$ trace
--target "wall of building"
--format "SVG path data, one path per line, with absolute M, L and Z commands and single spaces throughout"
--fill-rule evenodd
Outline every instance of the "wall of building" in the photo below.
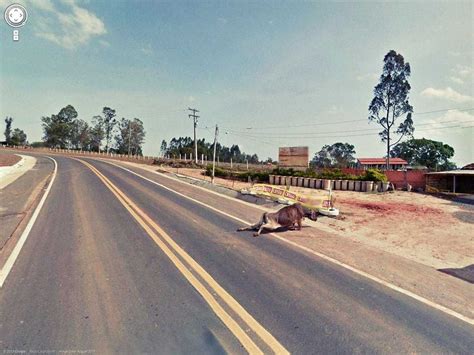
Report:
M 425 172 L 417 170 L 410 170 L 408 171 L 383 171 L 389 181 L 395 185 L 395 188 L 400 189 L 406 188 L 407 184 L 409 184 L 415 189 L 421 188 L 424 189 L 425 187 Z M 343 167 L 342 171 L 347 174 L 360 175 L 364 174 L 366 170 L 362 169 L 344 168 Z

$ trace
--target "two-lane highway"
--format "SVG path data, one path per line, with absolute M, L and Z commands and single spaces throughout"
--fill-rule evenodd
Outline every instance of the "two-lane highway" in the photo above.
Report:
M 217 209 L 225 204 L 236 216 L 243 205 L 214 196 L 210 197 L 203 191 L 179 184 L 157 175 L 147 175 L 148 180 L 102 161 L 57 157 L 58 173 L 49 195 L 14 266 L 0 291 L 0 350 L 89 350 L 101 353 L 187 353 L 260 352 L 327 353 L 375 352 L 394 353 L 419 352 L 438 353 L 442 352 L 471 353 L 474 348 L 474 333 L 471 325 L 333 264 L 299 250 L 268 236 L 253 238 L 250 233 L 238 233 L 239 222 L 187 198 L 205 199 Z

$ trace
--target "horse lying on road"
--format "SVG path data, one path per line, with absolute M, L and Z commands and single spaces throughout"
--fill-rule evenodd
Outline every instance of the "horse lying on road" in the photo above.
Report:
M 275 212 L 265 212 L 256 224 L 246 227 L 239 228 L 238 231 L 257 230 L 254 234 L 255 237 L 260 235 L 263 229 L 267 229 L 274 230 L 281 227 L 285 227 L 291 229 L 301 230 L 303 220 L 306 214 L 302 205 L 299 203 L 284 207 Z M 310 219 L 317 220 L 317 216 L 315 211 L 311 211 L 310 215 Z

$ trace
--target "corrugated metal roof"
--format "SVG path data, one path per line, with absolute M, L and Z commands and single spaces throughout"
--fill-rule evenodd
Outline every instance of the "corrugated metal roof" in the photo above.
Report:
M 358 159 L 357 160 L 362 164 L 386 164 L 386 158 L 360 158 Z M 401 165 L 409 164 L 404 159 L 398 158 L 390 158 L 390 164 L 403 164 Z
M 428 175 L 461 175 L 474 176 L 474 170 L 454 170 L 450 171 L 445 171 L 437 172 L 425 173 Z

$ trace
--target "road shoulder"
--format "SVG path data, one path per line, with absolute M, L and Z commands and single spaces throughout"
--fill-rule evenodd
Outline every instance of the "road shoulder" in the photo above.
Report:
M 471 301 L 471 296 L 474 292 L 474 285 L 470 283 L 446 274 L 437 269 L 366 244 L 363 241 L 333 233 L 319 223 L 307 222 L 302 232 L 282 232 L 277 234 L 294 246 L 312 251 L 316 254 L 322 254 L 339 262 L 373 276 L 378 279 L 412 293 L 441 306 L 452 310 L 474 320 L 474 306 Z M 270 206 L 259 206 L 224 195 L 220 196 L 222 203 L 216 204 L 216 192 L 200 187 L 200 191 L 208 192 L 205 194 L 199 193 L 199 199 L 213 207 L 242 220 L 253 221 L 264 211 L 268 210 Z M 168 173 L 167 177 L 180 184 L 179 190 L 174 183 L 175 189 L 188 196 L 196 196 L 194 184 L 172 177 Z M 128 168 L 139 168 L 142 174 L 152 179 L 156 169 L 138 164 L 120 162 L 120 164 Z M 230 199 L 237 203 L 225 203 Z M 242 209 L 244 203 L 248 208 Z
M 22 232 L 26 226 L 33 212 L 38 204 L 51 177 L 54 167 L 53 162 L 44 157 L 34 158 L 34 164 L 18 176 L 7 186 L 0 190 L 0 224 L 3 228 L 0 228 L 0 266 L 3 266 L 17 242 Z M 31 162 L 31 160 L 27 159 L 25 160 Z

